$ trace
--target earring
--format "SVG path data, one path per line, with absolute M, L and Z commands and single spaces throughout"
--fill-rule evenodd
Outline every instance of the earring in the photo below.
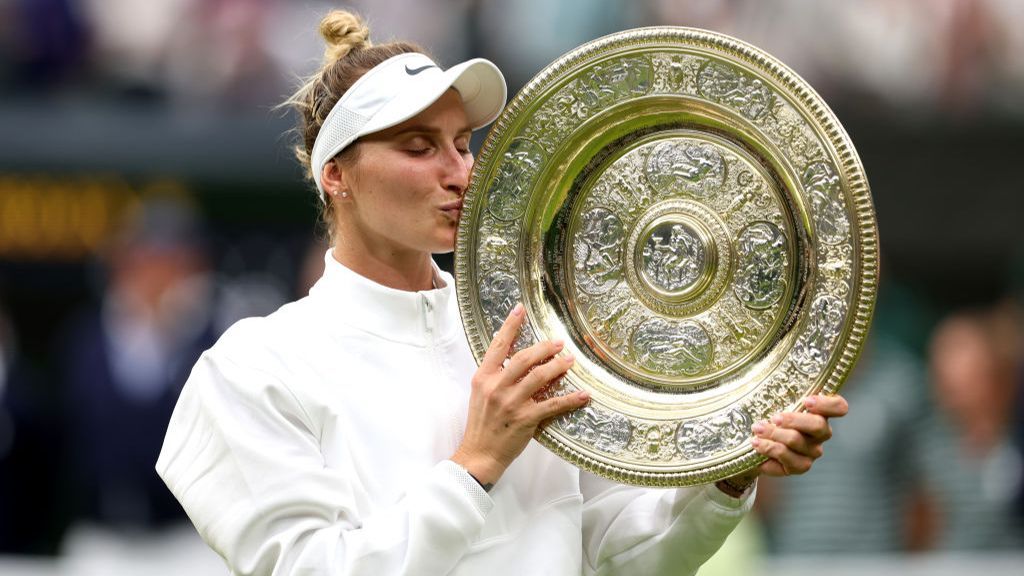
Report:
M 347 198 L 349 195 L 350 194 L 346 191 L 343 191 L 339 193 L 342 198 Z

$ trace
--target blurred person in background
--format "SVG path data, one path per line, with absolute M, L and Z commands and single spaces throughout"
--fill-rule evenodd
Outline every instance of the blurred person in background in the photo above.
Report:
M 899 552 L 911 546 L 910 510 L 914 479 L 918 476 L 916 448 L 911 441 L 894 442 L 893 438 L 914 439 L 925 415 L 922 400 L 926 393 L 924 366 L 910 343 L 921 339 L 916 333 L 925 324 L 923 311 L 914 306 L 915 296 L 890 279 L 881 288 L 871 331 L 859 360 L 841 391 L 856 409 L 851 415 L 832 424 L 835 435 L 829 446 L 829 456 L 814 465 L 813 473 L 781 482 L 765 483 L 757 510 L 764 518 L 771 552 L 785 555 L 814 554 L 875 554 Z
M 586 391 L 536 400 L 535 394 L 568 371 L 573 361 L 558 342 L 544 341 L 512 354 L 512 347 L 526 314 L 521 304 L 513 307 L 478 368 L 463 332 L 451 276 L 432 263 L 431 252 L 451 252 L 473 161 L 469 146 L 471 131 L 493 122 L 506 101 L 502 73 L 488 60 L 472 60 L 443 71 L 414 44 L 370 44 L 368 29 L 350 13 L 335 10 L 319 27 L 328 44 L 324 66 L 290 101 L 302 115 L 297 155 L 315 182 L 333 244 L 324 255 L 325 270 L 308 295 L 268 316 L 236 323 L 196 365 L 179 399 L 156 467 L 201 534 L 236 574 L 472 574 L 691 573 L 714 552 L 751 505 L 757 476 L 798 474 L 807 471 L 832 433 L 826 418 L 847 413 L 842 397 L 817 396 L 804 400 L 808 412 L 783 414 L 755 425 L 754 448 L 769 458 L 760 468 L 709 485 L 673 490 L 656 490 L 620 485 L 579 470 L 532 440 L 541 422 L 587 404 Z
M 193 363 L 214 338 L 211 328 L 212 289 L 199 215 L 188 198 L 169 194 L 146 198 L 129 210 L 104 257 L 105 284 L 99 306 L 85 311 L 68 326 L 57 355 L 63 373 L 68 443 L 73 461 L 72 487 L 79 520 L 114 530 L 154 529 L 183 519 L 183 512 L 152 469 L 171 411 Z
M 923 474 L 915 487 L 919 515 L 917 539 L 925 549 L 964 550 L 1019 549 L 1024 546 L 1024 530 L 1012 510 L 1012 504 L 1024 481 L 1024 465 L 1019 448 L 1013 445 L 1011 438 L 1016 397 L 1019 392 L 1016 381 L 1017 337 L 1003 314 L 986 309 L 955 312 L 944 319 L 934 331 L 929 350 L 929 363 L 934 412 L 921 430 L 919 446 Z
M 62 469 L 60 463 L 64 453 L 56 404 L 35 373 L 20 356 L 14 331 L 0 302 L 0 554 L 55 554 L 63 523 L 62 509 L 65 503 L 58 494 Z

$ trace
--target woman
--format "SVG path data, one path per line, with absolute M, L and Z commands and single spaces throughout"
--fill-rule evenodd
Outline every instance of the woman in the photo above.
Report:
M 366 28 L 351 14 L 333 11 L 320 25 L 328 46 L 325 65 L 290 101 L 302 112 L 304 140 L 298 151 L 324 203 L 324 219 L 332 238 L 324 275 L 306 297 L 267 317 L 238 322 L 200 359 L 179 400 L 157 468 L 208 543 L 226 559 L 234 574 L 471 574 L 690 573 L 712 554 L 751 505 L 755 473 L 708 486 L 677 490 L 650 490 L 621 486 L 579 471 L 531 440 L 540 422 L 587 404 L 586 392 L 535 402 L 534 393 L 567 372 L 573 361 L 558 342 L 540 342 L 505 359 L 525 316 L 521 305 L 515 306 L 477 369 L 462 331 L 450 276 L 433 266 L 430 253 L 451 251 L 473 160 L 469 150 L 470 132 L 493 121 L 505 103 L 505 82 L 493 64 L 478 58 L 443 71 L 416 46 L 400 43 L 371 46 Z M 826 419 L 846 411 L 842 398 L 815 398 L 806 414 L 781 414 L 776 423 L 759 423 L 757 449 L 772 458 L 759 471 L 775 475 L 807 471 L 830 432 Z

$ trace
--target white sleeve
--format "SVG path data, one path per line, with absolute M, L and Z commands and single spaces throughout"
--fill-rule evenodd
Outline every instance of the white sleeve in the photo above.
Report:
M 583 531 L 584 575 L 641 574 L 654 576 L 693 574 L 717 549 L 753 505 L 753 489 L 739 499 L 728 496 L 712 485 L 675 489 L 648 489 L 621 485 L 581 470 L 580 483 L 584 498 Z
M 175 408 L 156 470 L 178 498 L 204 540 L 225 559 L 234 575 L 319 575 L 443 574 L 449 572 L 479 533 L 494 502 L 461 467 L 450 461 L 442 461 L 416 480 L 402 497 L 388 508 L 366 516 L 360 514 L 357 471 L 326 467 L 319 446 L 319 431 L 288 388 L 270 374 L 207 351 L 196 366 Z

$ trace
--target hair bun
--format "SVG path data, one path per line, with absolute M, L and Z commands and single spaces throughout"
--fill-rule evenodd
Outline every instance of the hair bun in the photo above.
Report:
M 372 45 L 369 39 L 369 29 L 360 17 L 352 13 L 341 10 L 334 10 L 327 14 L 320 23 L 320 33 L 326 41 L 325 59 L 329 62 L 339 61 L 353 50 L 367 48 Z

